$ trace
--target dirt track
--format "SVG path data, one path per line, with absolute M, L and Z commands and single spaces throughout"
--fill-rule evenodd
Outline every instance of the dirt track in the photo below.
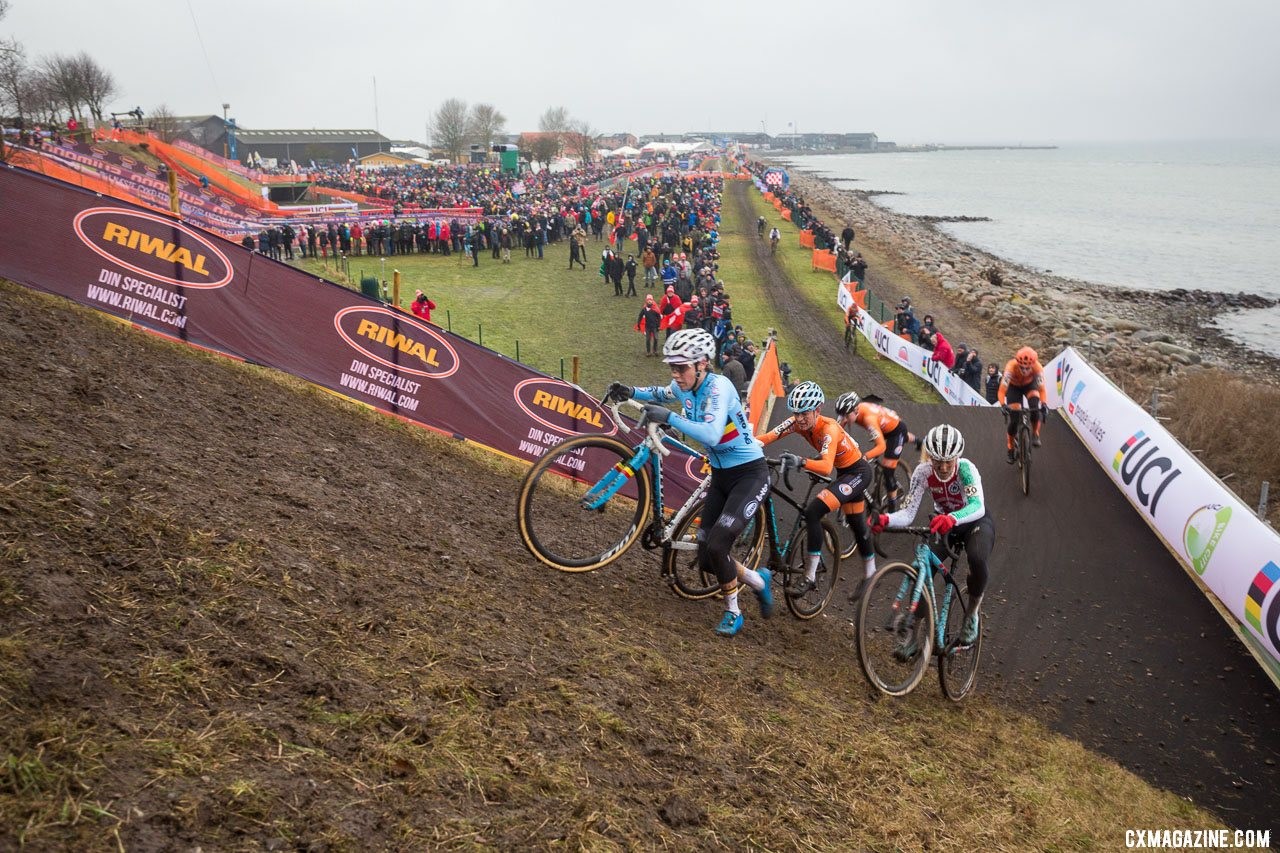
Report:
M 983 473 L 985 494 L 998 526 L 998 546 L 992 560 L 983 689 L 1039 715 L 1061 731 L 1110 756 L 1156 784 L 1210 806 L 1240 827 L 1250 815 L 1269 814 L 1280 788 L 1280 741 L 1271 729 L 1280 700 L 1273 685 L 1171 555 L 1120 494 L 1064 422 L 1056 415 L 1044 430 L 1045 444 L 1036 455 L 1032 496 L 1023 496 L 1014 469 L 1005 462 L 1001 419 L 996 411 L 909 403 L 878 372 L 844 352 L 840 337 L 820 332 L 833 326 L 831 312 L 817 311 L 792 288 L 762 242 L 756 242 L 755 260 L 776 309 L 804 318 L 796 327 L 820 331 L 805 342 L 830 363 L 847 369 L 849 389 L 875 389 L 900 412 L 917 435 L 945 420 L 959 427 L 968 438 L 967 453 Z M 745 184 L 732 184 L 730 194 L 750 222 Z M 775 423 L 787 414 L 776 406 Z M 841 604 L 835 612 L 852 617 Z

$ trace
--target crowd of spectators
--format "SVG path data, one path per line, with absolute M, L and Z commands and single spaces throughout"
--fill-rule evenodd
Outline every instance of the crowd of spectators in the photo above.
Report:
M 925 314 L 917 320 L 909 297 L 903 297 L 896 308 L 894 316 L 894 330 L 909 340 L 932 353 L 932 358 L 976 391 L 985 394 L 983 364 L 977 350 L 969 348 L 967 344 L 961 342 L 955 350 L 948 339 L 939 331 L 931 314 Z

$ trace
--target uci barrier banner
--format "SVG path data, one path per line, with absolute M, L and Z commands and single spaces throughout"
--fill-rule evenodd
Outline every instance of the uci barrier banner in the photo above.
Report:
M 569 437 L 586 433 L 617 433 L 608 411 L 581 389 L 545 375 L 407 313 L 269 259 L 159 213 L 95 194 L 19 169 L 0 166 L 0 231 L 5 237 L 0 276 L 69 299 L 173 339 L 283 371 L 384 412 L 522 460 L 533 461 Z M 680 455 L 672 454 L 663 470 L 674 500 L 684 501 L 697 481 Z M 594 477 L 592 459 L 568 455 L 562 459 L 565 476 Z M 639 433 L 618 437 L 635 443 Z
M 931 352 L 908 341 L 877 322 L 869 313 L 855 303 L 852 293 L 845 283 L 838 283 L 837 302 L 847 317 L 849 311 L 856 312 L 856 323 L 860 333 L 876 350 L 879 354 L 928 381 L 951 405 L 984 406 L 991 405 L 985 398 L 939 362 L 933 360 Z
M 1111 479 L 1184 566 L 1210 589 L 1271 658 L 1273 668 L 1280 664 L 1280 535 L 1265 524 L 1153 418 L 1092 366 L 1074 348 L 1068 348 L 1044 367 L 1049 405 L 1061 413 Z

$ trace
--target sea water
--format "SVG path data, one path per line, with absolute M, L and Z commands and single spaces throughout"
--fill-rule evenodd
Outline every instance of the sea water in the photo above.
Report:
M 1280 141 L 1069 144 L 1053 149 L 955 150 L 807 156 L 788 159 L 788 168 L 813 173 L 840 188 L 901 193 L 872 196 L 875 203 L 903 214 L 987 217 L 989 222 L 940 223 L 939 228 L 960 240 L 1024 266 L 1098 283 L 1148 289 L 1196 288 L 1280 296 Z M 1280 308 L 1224 314 L 1218 321 L 1224 331 L 1247 345 L 1273 352 L 1280 325 Z

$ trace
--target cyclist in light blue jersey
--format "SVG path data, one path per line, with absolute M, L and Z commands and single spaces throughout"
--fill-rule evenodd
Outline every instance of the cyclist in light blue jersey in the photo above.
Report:
M 772 616 L 771 574 L 768 569 L 750 570 L 732 558 L 731 548 L 769 492 L 769 476 L 761 445 L 756 441 L 732 381 L 709 370 L 716 348 L 715 339 L 702 328 L 676 331 L 664 344 L 663 357 L 670 367 L 672 378 L 670 385 L 633 388 L 615 381 L 605 393 L 605 403 L 634 398 L 644 403 L 649 420 L 669 425 L 704 446 L 712 471 L 708 494 L 701 516 L 700 529 L 705 535 L 699 543 L 699 564 L 704 571 L 715 574 L 720 583 L 726 609 L 716 632 L 731 637 L 740 631 L 744 621 L 738 602 L 739 580 L 756 592 L 763 618 Z M 676 403 L 680 411 L 674 412 L 659 403 Z

